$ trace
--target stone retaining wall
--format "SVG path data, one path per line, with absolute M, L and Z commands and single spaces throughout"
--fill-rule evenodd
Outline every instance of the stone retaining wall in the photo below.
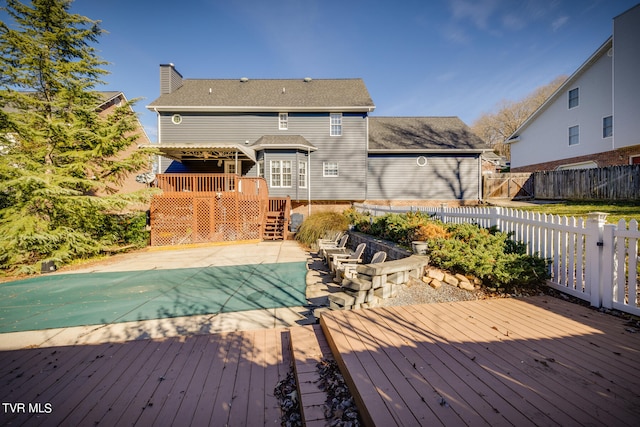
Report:
M 347 246 L 353 250 L 361 243 L 367 243 L 363 257 L 363 264 L 369 263 L 374 254 L 379 251 L 383 251 L 387 253 L 386 261 L 390 261 L 405 258 L 411 256 L 412 252 L 401 247 L 389 241 L 382 240 L 360 232 L 349 231 L 349 240 L 348 238 Z

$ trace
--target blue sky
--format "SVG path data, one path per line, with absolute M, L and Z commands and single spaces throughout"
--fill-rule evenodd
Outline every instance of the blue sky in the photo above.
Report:
M 159 96 L 159 64 L 172 62 L 185 78 L 345 78 L 359 77 L 364 79 L 376 107 L 375 116 L 457 116 L 470 125 L 484 112 L 491 112 L 502 99 L 518 100 L 562 74 L 570 75 L 612 34 L 612 18 L 637 4 L 638 0 L 424 0 L 367 1 L 353 0 L 171 0 L 75 0 L 70 11 L 101 21 L 102 28 L 107 31 L 98 44 L 99 55 L 111 63 L 104 90 L 122 90 L 128 98 L 142 98 L 136 108 L 151 140 L 156 141 L 156 117 L 145 106 Z

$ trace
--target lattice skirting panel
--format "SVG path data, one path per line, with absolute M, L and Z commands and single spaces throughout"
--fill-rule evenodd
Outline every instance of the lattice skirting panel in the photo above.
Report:
M 208 242 L 261 239 L 267 203 L 264 199 L 233 192 L 208 195 L 171 194 L 155 196 L 151 204 L 151 246 L 175 245 Z

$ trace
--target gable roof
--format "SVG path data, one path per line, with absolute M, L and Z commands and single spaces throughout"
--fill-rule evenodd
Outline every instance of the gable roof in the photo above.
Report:
M 562 83 L 555 92 L 551 94 L 548 99 L 522 123 L 505 142 L 510 143 L 518 142 L 518 135 L 525 129 L 552 104 L 570 88 L 574 85 L 574 84 L 587 70 L 613 47 L 613 38 L 609 37 L 577 70 Z
M 147 106 L 148 109 L 156 111 L 276 111 L 280 112 L 303 111 L 351 111 L 366 112 L 373 111 L 375 106 L 362 79 L 246 79 L 185 79 L 181 87 L 170 93 L 162 95 Z
M 457 117 L 369 117 L 369 152 L 441 152 L 445 151 L 454 152 L 464 151 L 469 152 L 482 152 L 492 150 L 483 140 L 473 133 L 467 125 Z

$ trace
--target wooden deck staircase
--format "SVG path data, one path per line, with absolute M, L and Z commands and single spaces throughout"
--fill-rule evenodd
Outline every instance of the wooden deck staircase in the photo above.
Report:
M 289 197 L 284 198 L 269 198 L 269 208 L 266 214 L 266 216 L 263 233 L 263 240 L 285 240 L 290 218 L 291 202 Z
M 263 240 L 284 240 L 285 236 L 286 225 L 285 216 L 283 212 L 276 212 L 268 211 L 263 236 Z

